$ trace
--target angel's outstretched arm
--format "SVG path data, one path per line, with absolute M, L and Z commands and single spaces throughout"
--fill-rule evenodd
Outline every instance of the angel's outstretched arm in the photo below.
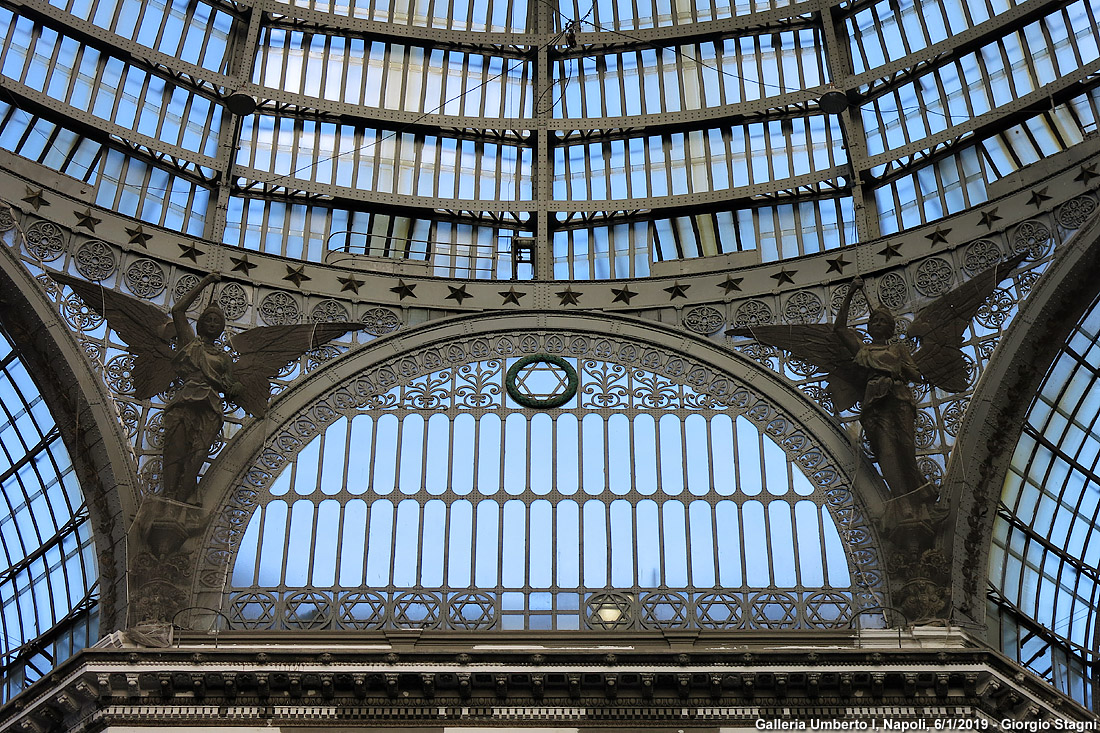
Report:
M 857 277 L 849 286 L 838 312 L 834 327 L 834 331 L 853 354 L 857 353 L 861 345 L 858 337 L 847 325 L 851 303 L 857 291 L 863 288 L 863 278 Z
M 208 273 L 199 283 L 182 298 L 177 301 L 171 309 L 171 313 L 178 343 L 187 343 L 195 338 L 195 334 L 186 316 L 188 309 L 206 287 L 215 282 L 219 282 L 221 278 L 220 273 Z

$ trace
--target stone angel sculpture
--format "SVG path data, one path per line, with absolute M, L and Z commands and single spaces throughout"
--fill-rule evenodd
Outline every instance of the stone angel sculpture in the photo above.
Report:
M 221 280 L 219 273 L 208 274 L 172 307 L 169 317 L 155 305 L 59 272 L 50 277 L 71 289 L 115 331 L 135 358 L 132 370 L 135 398 L 147 399 L 177 386 L 163 412 L 164 430 L 162 476 L 164 497 L 187 503 L 195 503 L 199 471 L 223 425 L 223 396 L 257 418 L 265 416 L 271 393 L 271 380 L 285 365 L 309 351 L 362 325 L 355 323 L 315 323 L 257 327 L 232 336 L 228 343 L 239 356 L 236 360 L 216 340 L 222 335 L 227 320 L 216 301 L 201 312 L 193 329 L 186 312 L 206 287 Z
M 907 339 L 890 342 L 896 331 L 895 315 L 882 305 L 873 309 L 867 326 L 870 344 L 847 323 L 852 299 L 864 284 L 859 277 L 850 284 L 834 324 L 766 325 L 727 330 L 727 335 L 744 336 L 787 350 L 797 358 L 815 365 L 827 373 L 828 391 L 838 412 L 859 406 L 859 420 L 892 496 L 936 500 L 916 463 L 916 403 L 910 384 L 922 381 L 952 393 L 966 389 L 968 381 L 967 368 L 961 349 L 965 328 L 1000 281 L 1016 268 L 1026 255 L 1021 254 L 986 270 L 922 308 L 908 329 Z

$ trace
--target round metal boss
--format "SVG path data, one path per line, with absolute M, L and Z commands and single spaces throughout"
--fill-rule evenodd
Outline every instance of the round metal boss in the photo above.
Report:
M 507 372 L 505 384 L 509 397 L 514 401 L 524 407 L 535 409 L 550 409 L 562 406 L 574 397 L 577 391 L 578 377 L 575 369 L 564 359 L 558 356 L 540 353 L 531 355 L 518 360 Z M 564 391 L 541 398 L 522 393 L 519 388 L 517 380 L 523 381 L 519 374 L 525 367 L 544 362 L 565 372 L 565 380 L 559 387 L 564 387 Z

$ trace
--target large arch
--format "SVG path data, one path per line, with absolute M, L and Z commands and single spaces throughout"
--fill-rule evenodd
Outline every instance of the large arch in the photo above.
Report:
M 127 518 L 133 515 L 135 478 L 127 447 L 110 399 L 70 334 L 53 316 L 53 311 L 42 292 L 42 286 L 13 256 L 10 249 L 2 246 L 0 256 L 0 300 L 4 328 L 19 345 L 18 355 L 30 371 L 63 441 L 85 500 L 95 548 L 98 571 L 98 610 L 100 634 L 123 627 L 127 600 L 125 581 Z
M 1098 290 L 1097 274 L 1100 270 L 1100 219 L 1094 217 L 1062 245 L 997 348 L 1001 358 L 991 361 L 968 410 L 953 452 L 953 458 L 943 487 L 955 513 L 949 525 L 955 527 L 953 549 L 954 607 L 965 617 L 982 624 L 985 614 L 985 581 L 993 522 L 1008 467 L 1029 406 L 1052 362 Z
M 791 460 L 800 460 L 807 478 L 830 494 L 829 504 L 841 514 L 846 530 L 853 530 L 847 556 L 853 570 L 881 580 L 875 530 L 865 518 L 879 515 L 885 494 L 880 480 L 863 460 L 855 461 L 851 441 L 823 411 L 773 372 L 763 370 L 758 364 L 709 342 L 653 323 L 601 316 L 522 312 L 508 315 L 451 317 L 423 325 L 414 332 L 384 337 L 311 374 L 274 402 L 267 421 L 247 426 L 215 461 L 204 479 L 204 507 L 214 515 L 194 572 L 193 599 L 197 607 L 217 608 L 232 557 L 257 503 L 257 496 L 276 478 L 281 468 L 341 414 L 359 411 L 396 384 L 407 383 L 437 368 L 461 364 L 477 358 L 507 358 L 545 351 L 587 358 L 607 358 L 653 370 L 714 400 L 714 404 L 749 415 L 759 431 L 783 446 Z M 866 600 L 869 606 L 884 602 L 884 587 Z

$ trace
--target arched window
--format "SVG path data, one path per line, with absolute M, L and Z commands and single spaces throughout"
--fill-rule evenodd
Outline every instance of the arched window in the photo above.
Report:
M 1100 357 L 1100 299 L 1086 313 L 1055 360 L 1031 406 L 1011 462 L 994 526 L 990 564 L 990 614 L 992 639 L 1008 654 L 1087 706 L 1094 704 L 1096 659 L 1100 646 L 1097 636 L 1097 607 L 1100 602 Z
M 488 355 L 480 360 L 444 367 L 387 389 L 358 408 L 336 416 L 296 452 L 262 491 L 232 563 L 227 614 L 241 627 L 527 629 L 644 628 L 807 628 L 846 625 L 858 606 L 867 604 L 877 580 L 848 557 L 853 545 L 866 545 L 870 534 L 853 519 L 847 491 L 837 492 L 837 471 L 801 430 L 743 389 L 723 401 L 692 385 L 685 359 L 680 379 L 636 353 L 633 363 L 624 363 L 622 350 L 599 359 L 566 354 L 539 361 L 533 357 Z M 530 409 L 521 404 L 554 393 L 569 397 L 559 406 Z M 576 393 L 569 396 L 569 371 L 575 373 Z
M 0 573 L 0 642 L 4 699 L 8 699 L 75 652 L 89 645 L 97 636 L 96 596 L 98 572 L 87 507 L 68 453 L 56 425 L 13 340 L 0 329 L 0 490 L 4 502 L 0 509 L 0 545 L 4 569 Z

